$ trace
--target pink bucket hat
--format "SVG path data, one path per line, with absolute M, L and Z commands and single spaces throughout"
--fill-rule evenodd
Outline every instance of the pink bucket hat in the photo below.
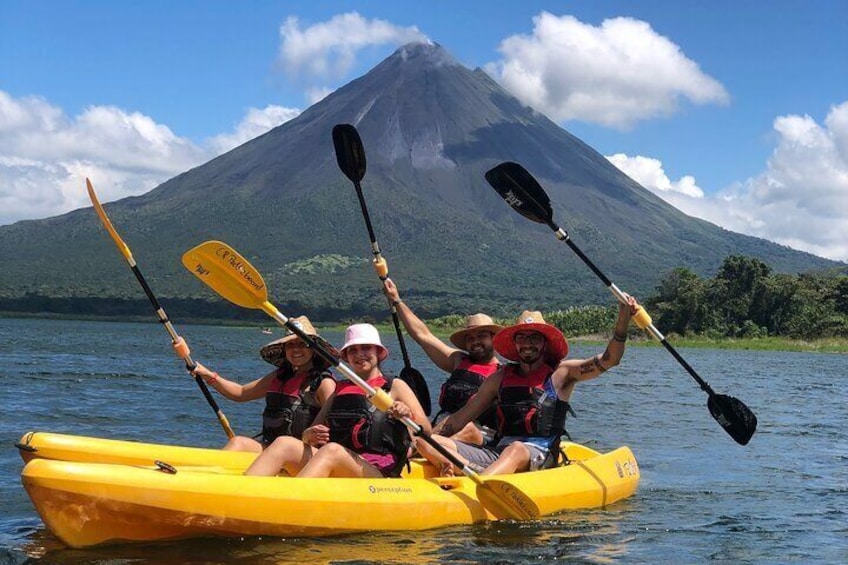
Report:
M 343 358 L 347 349 L 354 345 L 371 345 L 375 346 L 379 349 L 378 358 L 379 361 L 386 359 L 389 353 L 388 349 L 382 345 L 379 333 L 376 327 L 370 324 L 364 323 L 359 324 L 354 324 L 348 327 L 345 332 L 345 340 L 344 344 L 340 350 L 340 354 Z

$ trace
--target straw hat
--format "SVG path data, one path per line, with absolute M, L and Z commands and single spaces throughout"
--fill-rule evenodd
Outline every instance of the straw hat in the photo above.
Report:
M 285 344 L 299 338 L 296 334 L 288 330 L 285 336 L 267 344 L 260 349 L 260 356 L 267 362 L 280 368 L 286 359 L 285 354 Z M 308 335 L 315 338 L 320 343 L 331 353 L 335 356 L 338 356 L 338 351 L 324 339 L 320 337 L 307 316 L 300 316 L 295 318 L 291 318 L 292 323 Z
M 538 332 L 545 336 L 547 343 L 545 355 L 547 361 L 558 362 L 568 354 L 568 344 L 562 332 L 554 326 L 547 323 L 539 311 L 524 311 L 519 316 L 516 324 L 505 328 L 496 335 L 493 342 L 495 350 L 503 357 L 512 361 L 520 361 L 518 352 L 514 342 L 514 335 L 519 332 Z
M 465 327 L 457 331 L 450 335 L 449 340 L 456 347 L 464 350 L 466 347 L 466 336 L 469 332 L 482 330 L 489 331 L 495 334 L 504 329 L 503 326 L 497 325 L 491 317 L 482 313 L 477 313 L 472 315 L 468 316 Z
M 350 347 L 354 345 L 374 345 L 379 349 L 378 360 L 383 361 L 388 356 L 389 352 L 387 348 L 382 345 L 379 333 L 376 327 L 370 324 L 364 323 L 354 324 L 348 327 L 345 332 L 345 341 L 343 346 L 340 351 L 341 356 L 344 356 L 345 351 Z

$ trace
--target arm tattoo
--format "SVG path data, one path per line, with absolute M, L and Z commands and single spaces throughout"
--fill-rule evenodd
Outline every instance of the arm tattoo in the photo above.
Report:
M 593 359 L 594 366 L 596 367 L 599 373 L 605 372 L 606 368 L 601 364 L 602 355 L 596 355 Z
M 580 373 L 584 375 L 593 372 L 595 369 L 594 363 L 592 361 L 588 361 L 580 365 Z M 597 359 L 594 360 L 597 361 Z

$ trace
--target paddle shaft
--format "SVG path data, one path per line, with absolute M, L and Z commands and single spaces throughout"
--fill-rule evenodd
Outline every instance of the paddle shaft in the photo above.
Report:
M 355 188 L 370 239 L 374 261 L 375 268 L 380 279 L 384 282 L 388 277 L 388 268 L 385 259 L 382 257 L 379 245 L 376 240 L 376 238 L 362 191 L 360 181 L 354 181 Z M 404 339 L 400 326 L 400 322 L 396 306 L 391 300 L 387 298 L 391 313 L 394 326 L 401 351 L 403 361 L 406 368 L 410 368 L 411 365 Z
M 183 338 L 179 336 L 140 270 L 129 248 L 117 232 L 98 199 L 93 187 L 88 179 L 86 179 L 89 195 L 97 214 L 105 228 L 121 252 L 155 310 L 160 322 L 171 337 L 172 343 L 185 364 L 186 369 L 190 372 L 194 370 L 197 365 L 191 357 L 189 349 Z M 206 400 L 215 413 L 218 420 L 228 437 L 231 439 L 236 436 L 227 418 L 220 408 L 203 380 L 200 376 L 195 375 L 194 379 Z
M 518 213 L 532 221 L 548 225 L 556 234 L 557 238 L 565 242 L 611 291 L 618 301 L 626 303 L 625 296 L 570 239 L 567 233 L 554 223 L 550 199 L 536 179 L 517 162 L 504 162 L 485 173 L 486 179 L 504 200 Z M 653 324 L 651 318 L 640 305 L 632 318 L 637 326 L 653 335 L 691 376 L 709 396 L 707 405 L 713 417 L 735 441 L 743 445 L 747 444 L 756 429 L 757 419 L 751 410 L 739 400 L 729 396 L 716 394 L 712 389 L 668 342 Z
M 601 281 L 605 284 L 620 303 L 626 304 L 626 298 L 623 292 L 613 283 L 607 277 L 582 251 L 571 239 L 567 232 L 552 222 L 548 222 L 549 227 L 556 233 L 556 237 L 567 244 Z M 696 381 L 703 390 L 711 397 L 716 394 L 707 382 L 703 380 L 667 340 L 663 334 L 650 322 L 643 327 L 639 326 L 653 335 L 680 364 Z
M 158 316 L 160 321 L 170 336 L 174 345 L 185 343 L 183 338 L 178 335 L 164 310 L 159 303 L 133 259 L 130 265 L 131 269 L 142 287 Z M 230 439 L 236 436 L 230 425 L 227 418 L 222 411 L 209 390 L 204 380 L 198 375 L 194 375 L 194 379 L 206 400 L 215 413 L 225 432 Z M 197 364 L 191 357 L 190 353 L 187 346 L 181 356 L 185 364 L 186 370 L 190 373 L 196 368 Z

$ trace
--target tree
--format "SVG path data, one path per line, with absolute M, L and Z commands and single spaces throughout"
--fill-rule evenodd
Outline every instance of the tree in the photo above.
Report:
M 703 317 L 702 306 L 704 287 L 703 281 L 690 269 L 683 267 L 678 267 L 671 271 L 660 283 L 656 288 L 658 295 L 647 299 L 646 303 L 652 312 L 659 327 L 665 328 L 669 332 L 685 335 L 689 331 L 699 331 Z
M 772 269 L 760 259 L 742 256 L 729 256 L 724 260 L 716 276 L 707 287 L 707 302 L 711 310 L 713 321 L 710 325 L 730 336 L 742 336 L 757 333 L 757 319 L 764 320 L 763 312 L 755 312 L 754 306 L 759 297 L 761 300 L 767 286 L 765 282 Z

